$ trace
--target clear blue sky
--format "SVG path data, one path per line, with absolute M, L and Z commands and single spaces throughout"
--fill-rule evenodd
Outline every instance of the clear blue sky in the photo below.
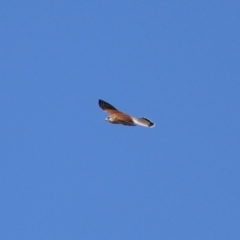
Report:
M 0 124 L 0 239 L 5 240 L 118 240 L 147 239 L 160 240 L 234 240 L 240 239 L 240 110 L 240 1 L 221 1 L 176 1 L 0 1 L 0 52 L 0 107 L 1 111 Z M 104 121 L 106 114 L 98 106 L 98 98 L 109 102 L 119 109 L 137 116 L 146 116 L 156 123 L 155 128 L 117 126 Z

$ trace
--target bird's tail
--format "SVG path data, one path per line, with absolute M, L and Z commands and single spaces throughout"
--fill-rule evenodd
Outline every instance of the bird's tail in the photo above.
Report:
M 134 118 L 132 118 L 135 124 L 146 127 L 154 127 L 155 125 L 152 121 L 144 117 L 138 118 L 132 117 Z

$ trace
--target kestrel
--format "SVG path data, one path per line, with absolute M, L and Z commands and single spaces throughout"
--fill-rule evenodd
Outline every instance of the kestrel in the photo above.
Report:
M 124 113 L 118 110 L 114 107 L 108 103 L 102 100 L 99 100 L 99 105 L 103 110 L 109 114 L 110 114 L 105 120 L 111 123 L 116 124 L 121 124 L 129 126 L 134 126 L 138 125 L 146 127 L 153 127 L 155 124 L 151 121 L 148 119 L 144 117 L 138 118 L 132 116 Z

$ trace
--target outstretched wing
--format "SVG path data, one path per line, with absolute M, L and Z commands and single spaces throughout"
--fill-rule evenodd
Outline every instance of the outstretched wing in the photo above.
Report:
M 103 110 L 111 115 L 111 114 L 120 113 L 120 111 L 118 110 L 110 104 L 100 99 L 99 102 L 100 109 L 101 107 Z

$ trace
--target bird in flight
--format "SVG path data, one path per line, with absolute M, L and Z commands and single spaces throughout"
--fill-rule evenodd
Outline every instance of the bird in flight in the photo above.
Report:
M 138 125 L 146 127 L 154 127 L 155 124 L 151 121 L 148 119 L 144 117 L 138 118 L 124 113 L 118 110 L 110 104 L 100 99 L 99 101 L 99 105 L 103 110 L 109 114 L 110 114 L 105 120 L 111 123 L 116 124 L 122 124 L 128 126 L 134 126 Z

